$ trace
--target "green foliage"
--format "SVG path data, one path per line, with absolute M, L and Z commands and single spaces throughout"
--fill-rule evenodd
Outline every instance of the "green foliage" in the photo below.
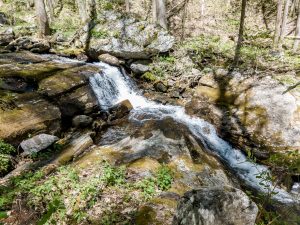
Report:
M 16 149 L 14 148 L 15 147 L 9 144 L 4 142 L 4 141 L 0 139 L 0 154 L 12 154 L 16 152 Z
M 150 72 L 148 72 L 144 73 L 141 77 L 143 79 L 149 82 L 153 82 L 157 80 L 157 78 L 154 74 Z
M 0 174 L 2 175 L 8 172 L 11 166 L 11 157 L 9 155 L 5 154 L 0 154 Z
M 105 161 L 103 174 L 101 178 L 108 186 L 120 185 L 125 183 L 125 168 L 124 166 L 120 167 L 114 167 L 109 164 L 109 163 L 106 162 Z
M 142 190 L 142 193 L 145 199 L 148 200 L 152 198 L 155 195 L 156 191 L 156 182 L 154 178 L 150 177 L 150 178 L 143 179 L 143 180 L 137 183 L 136 187 Z
M 157 185 L 159 189 L 163 191 L 168 190 L 171 186 L 173 179 L 172 175 L 172 171 L 166 165 L 162 165 L 159 169 L 156 176 L 157 181 Z

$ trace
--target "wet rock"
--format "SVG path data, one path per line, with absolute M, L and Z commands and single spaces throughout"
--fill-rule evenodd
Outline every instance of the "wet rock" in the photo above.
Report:
M 87 127 L 91 125 L 93 121 L 94 120 L 90 117 L 85 115 L 77 115 L 79 116 L 75 116 L 72 120 L 72 124 L 74 127 L 81 128 Z
M 36 89 L 36 85 L 28 82 L 27 83 L 25 79 L 18 77 L 10 77 L 6 78 L 0 78 L 0 88 L 6 90 L 23 93 L 22 92 L 32 91 Z
M 163 82 L 159 81 L 155 83 L 154 86 L 155 90 L 161 92 L 166 93 L 168 90 L 168 88 Z
M 65 94 L 58 99 L 58 104 L 60 109 L 63 116 L 72 117 L 77 114 L 82 114 L 87 115 L 93 112 L 98 110 L 98 101 L 90 87 L 87 85 L 82 87 L 81 87 L 71 92 L 72 93 Z
M 245 225 L 243 224 L 254 225 L 258 211 L 256 204 L 249 199 L 247 195 L 240 190 L 230 187 L 219 188 L 221 187 L 217 187 L 213 188 L 205 188 L 191 191 L 185 194 L 178 206 L 178 211 L 172 225 Z
M 32 153 L 36 153 L 47 148 L 57 141 L 59 140 L 59 138 L 55 136 L 46 134 L 39 134 L 29 139 L 22 141 L 20 145 L 24 151 L 24 154 L 27 155 L 31 155 Z
M 28 137 L 29 134 L 34 135 L 41 133 L 46 133 L 54 135 L 60 131 L 60 122 L 61 114 L 59 108 L 48 102 L 37 95 L 33 93 L 28 93 L 24 94 L 15 94 L 8 99 L 3 101 L 9 101 L 12 107 L 8 108 L 3 108 L 0 112 L 0 138 L 15 144 L 17 145 L 23 140 Z
M 166 31 L 157 27 L 156 26 L 145 21 L 138 21 L 134 18 L 127 15 L 125 16 L 120 13 L 112 11 L 108 11 L 100 18 L 102 22 L 96 25 L 93 30 L 94 34 L 100 33 L 106 30 L 105 35 L 102 35 L 100 39 L 95 34 L 91 39 L 89 53 L 96 57 L 101 54 L 108 53 L 114 56 L 127 59 L 142 59 L 149 58 L 153 55 L 164 52 L 168 52 L 173 46 L 175 39 Z
M 13 32 L 12 28 L 9 28 L 3 32 L 0 33 L 0 46 L 5 46 L 7 45 L 14 40 L 15 36 L 14 32 Z
M 130 65 L 130 70 L 131 68 L 132 72 L 138 75 L 140 75 L 150 71 L 150 69 L 148 65 L 150 63 L 147 61 L 140 61 L 142 60 L 134 62 Z
M 119 119 L 129 114 L 129 113 L 133 108 L 133 107 L 129 100 L 125 100 L 121 102 L 109 109 L 110 119 L 111 120 L 115 119 Z
M 101 61 L 114 66 L 119 66 L 120 64 L 119 60 L 117 60 L 119 59 L 109 54 L 102 54 L 98 57 L 99 61 Z

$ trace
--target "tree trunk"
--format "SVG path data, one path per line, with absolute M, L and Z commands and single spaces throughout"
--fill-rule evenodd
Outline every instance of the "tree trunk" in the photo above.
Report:
M 286 30 L 287 21 L 288 17 L 289 10 L 290 0 L 286 0 L 284 10 L 282 22 L 281 31 L 279 39 L 278 48 L 280 49 L 282 48 L 282 44 L 285 36 Z
M 53 0 L 46 0 L 47 6 L 49 10 L 49 17 L 51 23 L 54 19 L 54 7 Z
M 128 13 L 130 12 L 130 1 L 129 0 L 125 0 L 126 10 L 127 14 Z
M 157 13 L 156 4 L 156 0 L 152 0 L 152 11 L 153 23 L 156 23 L 157 21 Z
M 243 43 L 244 27 L 246 12 L 246 6 L 247 0 L 242 0 L 242 6 L 241 10 L 240 23 L 239 30 L 238 39 L 236 47 L 235 54 L 231 70 L 235 68 L 238 64 L 240 57 L 241 48 Z
M 284 0 L 278 0 L 277 5 L 277 13 L 275 29 L 274 39 L 273 48 L 277 48 L 278 46 L 280 35 L 281 27 L 282 17 L 283 1 Z
M 44 37 L 48 35 L 50 35 L 50 29 L 47 14 L 45 9 L 45 5 L 44 0 L 35 0 L 36 17 L 37 21 L 38 29 L 38 36 L 40 37 Z
M 86 1 L 84 0 L 76 0 L 79 13 L 82 23 L 88 22 L 87 21 L 88 17 L 87 14 L 87 10 Z
M 295 36 L 298 37 L 300 36 L 300 3 L 298 3 L 298 15 L 296 25 L 296 29 Z M 299 44 L 300 40 L 299 39 L 295 39 L 293 46 L 293 50 L 295 53 L 298 49 Z
M 165 0 L 156 0 L 156 14 L 157 22 L 162 28 L 167 29 L 167 22 L 166 11 L 166 7 Z

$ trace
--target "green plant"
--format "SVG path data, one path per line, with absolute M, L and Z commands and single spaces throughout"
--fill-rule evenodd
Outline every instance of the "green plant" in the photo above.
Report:
M 16 152 L 16 151 L 15 147 L 7 143 L 5 143 L 1 138 L 0 141 L 0 154 L 12 154 Z
M 92 30 L 91 32 L 91 36 L 95 38 L 99 38 L 100 39 L 105 38 L 109 36 L 108 32 L 103 30 Z
M 158 170 L 156 177 L 156 180 L 158 188 L 163 191 L 168 190 L 171 186 L 173 179 L 172 174 L 172 170 L 171 172 L 170 168 L 165 165 L 162 165 Z
M 1 175 L 7 173 L 9 171 L 9 167 L 10 168 L 12 163 L 11 162 L 11 157 L 9 155 L 5 154 L 0 154 L 0 173 Z
M 143 79 L 150 82 L 153 82 L 157 80 L 157 78 L 154 74 L 150 72 L 148 72 L 144 73 L 141 77 Z
M 110 163 L 105 162 L 104 165 L 103 169 L 103 174 L 101 178 L 101 180 L 107 184 L 109 186 L 120 185 L 125 183 L 125 168 L 124 166 L 118 167 L 114 167 L 109 164 Z
M 142 191 L 143 197 L 147 200 L 151 199 L 155 194 L 156 192 L 156 182 L 154 178 L 153 177 L 149 177 L 149 178 L 144 179 L 136 184 L 136 187 Z

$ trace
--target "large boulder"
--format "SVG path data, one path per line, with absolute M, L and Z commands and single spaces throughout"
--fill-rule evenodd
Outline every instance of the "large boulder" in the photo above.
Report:
M 108 64 L 115 66 L 119 66 L 120 64 L 119 60 L 117 60 L 119 59 L 109 54 L 102 54 L 98 57 L 99 61 L 101 61 Z
M 212 74 L 208 73 L 199 80 L 199 85 L 195 90 L 193 99 L 186 105 L 186 109 L 189 114 L 196 115 L 207 120 L 215 125 L 220 135 L 229 140 L 236 145 L 243 149 L 247 146 L 251 149 L 255 149 L 261 151 L 275 151 L 300 149 L 300 98 L 297 91 L 293 92 L 284 93 L 287 88 L 270 77 L 265 77 L 259 78 L 242 76 L 237 73 L 229 76 L 218 73 Z
M 25 155 L 29 155 L 33 153 L 38 153 L 38 152 L 47 148 L 57 141 L 59 140 L 59 138 L 53 135 L 44 134 L 40 134 L 26 140 L 22 141 L 20 145 L 23 150 Z
M 226 187 L 222 188 L 218 187 L 213 187 L 209 188 L 205 188 L 191 191 L 185 194 L 178 206 L 178 211 L 172 225 L 247 225 L 254 225 L 258 211 L 256 204 L 249 199 L 247 195 L 240 190 L 230 187 Z
M 103 14 L 99 20 L 102 21 L 93 28 L 89 51 L 91 56 L 97 57 L 99 54 L 108 53 L 114 56 L 129 59 L 137 59 L 148 58 L 159 53 L 168 52 L 173 46 L 175 39 L 165 30 L 159 28 L 145 21 L 137 21 L 136 19 L 120 13 L 110 11 Z
M 125 100 L 115 105 L 109 109 L 110 119 L 118 119 L 123 117 L 127 115 L 133 108 L 133 107 L 129 100 Z
M 6 49 L 13 51 L 28 50 L 35 53 L 48 53 L 51 47 L 49 42 L 45 40 L 41 39 L 33 39 L 29 37 L 21 37 L 9 43 L 6 47 Z
M 60 131 L 60 124 L 61 114 L 59 108 L 48 102 L 37 95 L 33 93 L 27 93 L 23 94 L 4 95 L 0 96 L 0 138 L 18 145 L 22 141 L 30 135 L 35 135 L 41 133 L 46 133 L 54 135 Z

